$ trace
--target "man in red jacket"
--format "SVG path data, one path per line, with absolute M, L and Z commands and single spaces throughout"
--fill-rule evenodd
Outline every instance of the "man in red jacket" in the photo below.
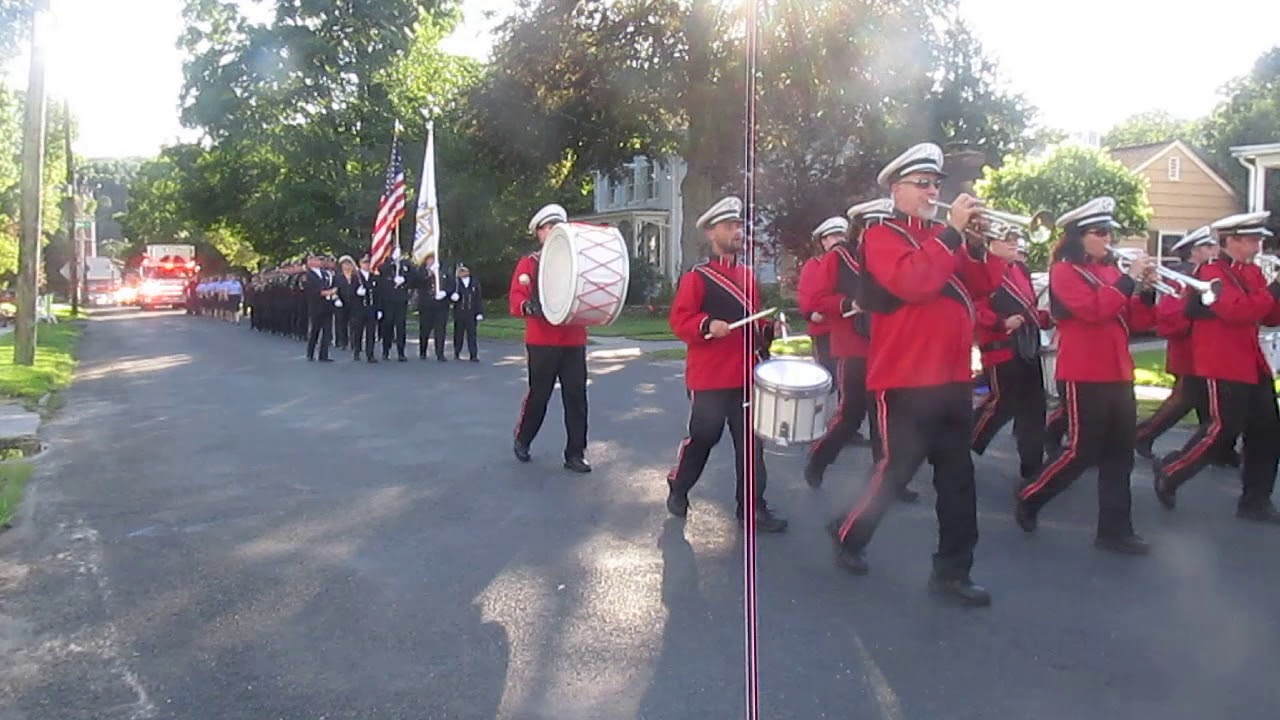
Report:
M 1167 509 L 1174 509 L 1177 488 L 1209 463 L 1214 447 L 1225 438 L 1233 438 L 1243 431 L 1242 493 L 1237 506 L 1237 518 L 1259 522 L 1280 523 L 1280 516 L 1271 499 L 1280 457 L 1280 422 L 1274 385 L 1274 371 L 1260 348 L 1259 333 L 1260 325 L 1280 325 L 1280 282 L 1268 283 L 1254 260 L 1261 248 L 1262 238 L 1272 235 L 1265 227 L 1268 211 L 1229 216 L 1212 224 L 1222 249 L 1218 258 L 1198 269 L 1197 278 L 1220 283 L 1217 300 L 1206 306 L 1198 293 L 1191 296 L 1187 310 L 1192 322 L 1192 362 L 1200 397 L 1198 405 L 1207 410 L 1208 419 L 1180 450 L 1172 452 L 1156 463 L 1154 485 L 1156 496 Z
M 1013 233 L 989 244 L 989 252 L 1008 263 L 1000 284 L 989 296 L 976 300 L 977 338 L 990 391 L 976 411 L 971 446 L 975 453 L 982 455 L 996 434 L 1010 419 L 1014 419 L 1014 433 L 1020 460 L 1020 475 L 1026 483 L 1032 481 L 1041 470 L 1045 441 L 1046 397 L 1040 349 L 1040 331 L 1052 325 L 1048 312 L 1037 310 L 1037 300 L 1029 268 L 1018 259 L 1019 236 Z
M 736 260 L 743 247 L 742 202 L 736 197 L 723 198 L 695 221 L 711 243 L 711 258 L 696 265 L 680 279 L 668 318 L 673 332 L 687 344 L 686 385 L 691 404 L 687 435 L 678 448 L 676 464 L 667 477 L 669 491 L 666 503 L 670 514 L 684 518 L 688 510 L 688 494 L 700 477 L 713 447 L 717 444 L 727 423 L 734 447 L 737 479 L 737 518 L 742 524 L 747 503 L 745 492 L 748 451 L 753 459 L 755 525 L 758 532 L 785 532 L 788 523 L 768 509 L 764 495 L 767 480 L 761 443 L 755 438 L 746 416 L 752 376 L 756 362 L 767 355 L 773 335 L 773 323 L 763 320 L 730 330 L 729 324 L 758 313 L 759 300 L 753 271 Z
M 1179 288 L 1183 292 L 1179 295 L 1163 295 L 1156 304 L 1156 330 L 1158 335 L 1166 339 L 1166 371 L 1176 379 L 1168 397 L 1152 415 L 1137 425 L 1136 452 L 1143 457 L 1154 460 L 1152 446 L 1156 438 L 1171 428 L 1196 406 L 1188 378 L 1192 373 L 1191 322 L 1186 313 L 1190 288 Z M 1184 261 L 1173 269 L 1185 275 L 1194 276 L 1198 267 L 1215 259 L 1219 251 L 1219 246 L 1211 231 L 1210 227 L 1206 225 L 1191 232 L 1170 248 L 1171 252 L 1179 254 Z M 1197 411 L 1197 415 L 1202 425 L 1206 416 Z
M 1133 384 L 1133 361 L 1129 345 L 1130 331 L 1146 329 L 1154 324 L 1154 298 L 1150 291 L 1139 292 L 1140 283 L 1147 283 L 1154 271 L 1154 259 L 1144 255 L 1130 263 L 1126 274 L 1116 266 L 1110 246 L 1113 231 L 1115 200 L 1100 196 L 1062 215 L 1056 222 L 1064 233 L 1052 257 L 1049 286 L 1052 313 L 1057 324 L 1059 348 L 1056 369 L 1067 420 L 1067 445 L 1056 454 L 1034 480 L 1020 489 L 1014 518 L 1025 533 L 1036 530 L 1039 510 L 1091 467 L 1098 467 L 1099 507 L 1095 547 L 1124 554 L 1146 554 L 1150 548 L 1132 528 L 1130 481 L 1134 460 L 1136 405 Z
M 974 469 L 969 444 L 973 416 L 971 356 L 974 327 L 973 295 L 984 296 L 992 290 L 1000 269 L 997 258 L 987 258 L 983 236 L 967 231 L 979 203 L 967 194 L 956 197 L 946 224 L 933 221 L 942 177 L 943 154 L 939 146 L 923 142 L 888 163 L 876 180 L 889 191 L 894 203 L 894 215 L 868 228 L 863 237 L 864 265 L 858 305 L 871 314 L 871 342 L 868 356 L 867 389 L 873 396 L 872 440 L 876 462 L 867 486 L 845 516 L 827 525 L 835 543 L 837 562 L 854 575 L 868 573 L 864 550 L 898 489 L 905 486 L 927 457 L 934 466 L 939 542 L 928 587 L 934 592 L 967 606 L 989 605 L 989 593 L 969 578 L 977 533 Z
M 797 308 L 805 318 L 807 326 L 807 334 L 811 338 L 813 350 L 813 358 L 830 372 L 833 378 L 837 375 L 838 362 L 832 357 L 830 332 L 832 319 L 827 317 L 818 310 L 816 302 L 820 283 L 822 262 L 825 255 L 844 235 L 844 229 L 839 232 L 829 232 L 819 237 L 815 232 L 814 240 L 815 252 L 802 266 L 797 284 Z M 833 392 L 837 389 L 833 382 Z
M 586 355 L 587 331 L 583 326 L 554 326 L 546 320 L 541 309 L 537 285 L 540 250 L 521 257 L 513 273 L 509 290 L 509 312 L 513 317 L 524 317 L 529 389 L 523 401 L 515 430 L 513 453 L 522 463 L 531 460 L 530 447 L 544 420 L 549 400 L 558 379 L 560 383 L 567 439 L 564 452 L 564 468 L 575 472 L 586 473 L 592 471 L 585 459 L 587 436 L 587 370 Z M 559 204 L 550 204 L 540 209 L 529 222 L 529 230 L 542 246 L 556 224 L 568 221 L 565 210 Z

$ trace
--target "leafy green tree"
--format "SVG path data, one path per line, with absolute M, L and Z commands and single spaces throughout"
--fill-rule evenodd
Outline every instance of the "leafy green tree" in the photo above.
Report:
M 1048 211 L 1055 218 L 1095 197 L 1110 196 L 1116 200 L 1116 219 L 1125 235 L 1145 232 L 1153 212 L 1146 196 L 1147 178 L 1132 172 L 1101 150 L 1072 146 L 1062 146 L 1045 156 L 1037 158 L 1020 157 L 1006 158 L 1000 168 L 986 168 L 982 179 L 975 184 L 976 192 L 987 200 L 989 207 L 1028 216 L 1043 210 Z M 1049 249 L 1047 245 L 1031 245 L 1028 264 L 1035 269 L 1044 270 Z
M 1193 141 L 1199 130 L 1195 121 L 1179 119 L 1162 110 L 1153 110 L 1130 116 L 1109 130 L 1102 138 L 1102 147 L 1113 148 L 1169 141 L 1175 139 Z
M 33 0 L 0 0 L 0 60 L 6 61 L 17 55 L 24 42 L 28 39 L 31 27 Z
M 1212 164 L 1235 188 L 1240 197 L 1245 197 L 1247 192 L 1247 172 L 1231 154 L 1231 146 L 1270 143 L 1280 140 L 1280 45 L 1261 55 L 1248 75 L 1238 78 L 1227 84 L 1223 90 L 1225 97 L 1203 123 L 1198 145 L 1204 148 Z M 1275 181 L 1276 172 L 1272 171 L 1267 187 L 1266 208 L 1280 208 L 1280 182 Z

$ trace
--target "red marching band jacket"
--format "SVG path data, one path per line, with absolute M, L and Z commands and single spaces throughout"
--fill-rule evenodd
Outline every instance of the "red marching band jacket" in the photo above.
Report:
M 1166 340 L 1166 356 L 1165 371 L 1171 374 L 1180 377 L 1194 374 L 1191 333 L 1191 321 L 1187 314 L 1188 306 L 1188 297 L 1184 295 L 1161 295 L 1155 307 L 1155 329 L 1157 334 Z M 1186 275 L 1194 275 L 1198 268 L 1189 264 L 1183 264 L 1176 268 L 1176 271 Z M 1166 279 L 1165 282 L 1181 290 L 1186 290 L 1181 284 Z
M 958 232 L 943 223 L 915 218 L 896 211 L 894 216 L 869 226 L 863 235 L 864 271 L 859 290 L 859 305 L 871 312 L 871 339 L 866 386 L 871 391 L 972 382 L 971 358 L 975 324 L 974 296 L 985 297 L 994 289 L 1003 270 L 1002 262 L 992 254 L 979 259 L 973 255 Z
M 742 388 L 747 386 L 747 374 L 761 357 L 767 356 L 768 348 L 772 341 L 772 322 L 766 318 L 734 329 L 726 337 L 706 339 L 711 320 L 722 320 L 731 324 L 759 311 L 759 299 L 753 271 L 731 257 L 710 259 L 696 265 L 681 277 L 668 317 L 671 329 L 687 346 L 685 384 L 691 391 Z
M 824 316 L 823 320 L 819 322 L 812 320 L 811 316 L 816 312 L 821 312 L 817 305 L 817 287 L 820 282 L 820 270 L 825 254 L 821 254 L 808 259 L 802 267 L 797 285 L 797 308 L 806 320 L 807 334 L 813 338 L 828 335 L 831 330 L 831 319 Z
M 1129 344 L 1130 332 L 1151 330 L 1155 324 L 1154 300 L 1149 293 L 1135 293 L 1137 282 L 1113 265 L 1089 261 L 1079 265 L 1066 261 L 1056 261 L 1050 267 L 1050 291 L 1052 313 L 1058 328 L 1058 354 L 1056 366 L 1056 380 L 1066 382 L 1133 382 L 1134 366 Z
M 864 311 L 846 318 L 842 315 L 855 304 L 862 275 L 862 265 L 853 247 L 848 242 L 842 242 L 833 247 L 822 259 L 818 283 L 815 290 L 817 307 L 831 321 L 831 355 L 837 358 L 850 358 L 867 357 L 870 345 L 869 335 L 870 327 L 869 317 Z
M 1048 312 L 1039 310 L 1030 271 L 1024 263 L 1008 262 L 1006 266 L 1000 283 L 990 295 L 975 302 L 976 312 L 976 339 L 980 349 L 984 368 L 990 368 L 1013 359 L 1014 355 L 1013 335 L 1006 330 L 1004 323 L 1010 316 L 1021 315 L 1024 319 L 1024 325 L 1031 333 L 1052 327 L 1052 318 Z
M 525 302 L 539 298 L 537 288 L 539 252 L 534 252 L 521 258 L 513 273 L 509 290 L 509 314 L 514 317 L 522 317 L 525 322 L 525 344 L 537 346 L 585 346 L 587 342 L 587 331 L 585 327 L 565 325 L 561 326 L 553 325 L 543 317 L 526 315 L 524 308 Z M 527 283 L 521 281 L 522 277 L 527 279 Z
M 1280 285 L 1274 282 L 1268 285 L 1259 267 L 1250 263 L 1239 263 L 1224 257 L 1199 267 L 1195 276 L 1204 281 L 1219 280 L 1221 285 L 1217 299 L 1211 306 L 1204 306 L 1198 293 L 1193 293 L 1187 304 L 1187 313 L 1192 321 L 1191 337 L 1194 374 L 1199 377 L 1253 384 L 1272 378 L 1273 372 L 1260 346 L 1259 325 L 1280 326 Z

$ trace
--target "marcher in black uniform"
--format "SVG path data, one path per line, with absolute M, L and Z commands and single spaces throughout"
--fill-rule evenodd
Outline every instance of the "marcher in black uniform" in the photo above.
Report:
M 441 362 L 445 362 L 444 343 L 450 303 L 448 297 L 452 290 L 452 280 L 438 263 L 434 253 L 429 253 L 424 259 L 422 267 L 416 269 L 412 284 L 417 291 L 417 308 L 419 316 L 419 359 L 426 359 L 429 339 L 434 338 L 436 359 Z
M 312 255 L 308 259 L 308 271 L 305 277 L 304 289 L 308 311 L 309 329 L 307 348 L 307 361 L 314 361 L 317 341 L 319 341 L 320 362 L 332 362 L 328 355 L 333 319 L 333 300 L 337 292 L 333 279 L 330 273 L 322 268 L 319 256 Z
M 335 276 L 335 285 L 339 290 L 337 299 L 334 304 L 335 310 L 334 330 L 335 338 L 335 349 L 347 349 L 349 342 L 350 324 L 353 305 L 347 298 L 347 292 L 350 288 L 355 271 L 355 260 L 348 255 L 343 255 L 338 262 L 340 270 Z
M 408 361 L 405 355 L 407 310 L 409 283 L 413 273 L 409 262 L 403 259 L 397 260 L 393 258 L 386 261 L 379 269 L 379 277 L 377 285 L 377 297 L 382 315 L 381 328 L 383 359 L 388 360 L 393 342 L 397 349 L 399 362 Z
M 360 259 L 360 267 L 352 275 L 346 286 L 342 298 L 350 310 L 350 328 L 349 332 L 354 360 L 358 361 L 363 350 L 368 363 L 377 363 L 374 354 L 375 338 L 377 333 L 378 311 L 376 289 L 376 277 L 370 270 L 370 257 L 366 255 Z
M 464 264 L 459 266 L 452 296 L 454 317 L 453 347 L 456 360 L 460 359 L 464 338 L 467 344 L 470 362 L 478 362 L 477 330 L 477 322 L 483 319 L 484 310 L 481 289 L 477 279 L 471 277 L 469 269 Z

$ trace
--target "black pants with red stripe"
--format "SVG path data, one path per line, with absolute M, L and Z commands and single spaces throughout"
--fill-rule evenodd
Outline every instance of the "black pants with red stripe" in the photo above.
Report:
M 667 477 L 671 489 L 677 493 L 687 495 L 698 481 L 713 449 L 722 436 L 724 428 L 728 426 L 734 449 L 737 484 L 736 498 L 739 509 L 744 508 L 746 467 L 745 460 L 746 425 L 744 414 L 748 410 L 744 407 L 748 396 L 744 388 L 688 391 L 691 407 L 688 427 L 688 434 L 679 447 L 676 464 Z M 751 438 L 753 446 L 754 493 L 756 508 L 765 508 L 764 495 L 767 479 L 762 442 L 755 438 Z
M 831 355 L 831 339 L 829 334 L 823 334 L 812 337 L 813 349 L 813 358 L 831 373 L 833 378 L 837 378 L 839 361 Z
M 1060 384 L 1066 426 L 1067 444 L 1052 455 L 1037 479 L 1024 486 L 1019 493 L 1019 499 L 1033 512 L 1037 512 L 1052 499 L 1065 490 L 1087 470 L 1094 467 L 1098 468 L 1098 537 L 1120 539 L 1132 536 L 1130 479 L 1134 463 L 1134 449 L 1136 430 L 1136 401 L 1132 382 L 1080 382 L 1068 381 Z
M 852 440 L 861 426 L 867 411 L 867 393 L 865 384 L 867 361 L 865 357 L 839 358 L 835 377 L 838 390 L 838 409 L 831 419 L 822 438 L 811 445 L 808 460 L 809 467 L 822 471 L 836 460 L 842 448 Z
M 587 367 L 585 346 L 551 346 L 527 345 L 529 387 L 517 423 L 515 435 L 517 441 L 527 446 L 531 444 L 542 426 L 552 392 L 558 379 L 560 383 L 566 433 L 565 459 L 583 458 L 587 441 Z
M 939 544 L 933 559 L 935 574 L 944 579 L 968 578 L 978 537 L 974 469 L 969 444 L 973 418 L 971 382 L 929 387 L 891 389 L 873 393 L 871 432 L 873 446 L 879 447 L 870 481 L 839 526 L 839 539 L 850 550 L 859 550 L 869 543 L 885 512 L 926 459 L 934 466 L 933 480 L 937 495 L 936 512 L 939 525 Z
M 1150 417 L 1138 423 L 1136 437 L 1138 445 L 1148 445 L 1175 425 L 1192 410 L 1196 411 L 1198 423 L 1205 424 L 1206 415 L 1196 406 L 1195 397 L 1196 393 L 1189 387 L 1188 376 L 1175 376 L 1175 382 L 1169 395 Z
M 1267 377 L 1254 384 L 1212 379 L 1191 378 L 1190 387 L 1195 403 L 1207 419 L 1181 449 L 1168 454 L 1157 465 L 1158 472 L 1165 477 L 1166 488 L 1173 491 L 1214 460 L 1215 449 L 1221 446 L 1223 439 L 1233 439 L 1243 432 L 1242 493 L 1239 503 L 1240 507 L 1266 507 L 1270 501 L 1280 460 L 1280 413 L 1277 409 L 1276 394 L 1272 378 Z
M 1029 362 L 1017 356 L 990 369 L 986 372 L 990 390 L 982 404 L 976 409 L 971 445 L 973 451 L 982 456 L 996 434 L 1011 418 L 1014 422 L 1013 430 L 1020 459 L 1021 476 L 1026 477 L 1037 475 L 1042 466 L 1046 429 L 1046 401 L 1044 389 L 1043 368 L 1039 359 Z

